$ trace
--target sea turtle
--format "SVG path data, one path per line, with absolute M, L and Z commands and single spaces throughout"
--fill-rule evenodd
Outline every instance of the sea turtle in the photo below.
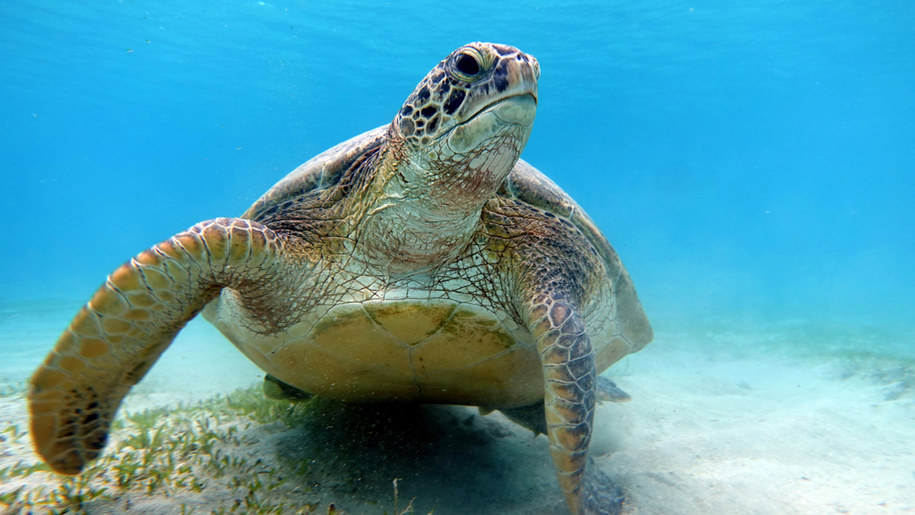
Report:
M 37 451 L 56 472 L 75 475 L 104 448 L 114 414 L 128 390 L 141 379 L 185 324 L 200 312 L 281 388 L 348 401 L 390 400 L 471 405 L 503 410 L 547 434 L 558 478 L 572 513 L 608 513 L 620 510 L 620 492 L 587 458 L 596 400 L 604 392 L 597 375 L 626 354 L 644 347 L 653 335 L 628 274 L 613 249 L 582 209 L 553 182 L 519 157 L 533 126 L 540 69 L 536 59 L 510 46 L 474 42 L 452 52 L 420 82 L 390 124 L 361 134 L 315 157 L 282 179 L 240 217 L 204 221 L 141 253 L 114 271 L 69 325 L 30 382 L 31 433 Z

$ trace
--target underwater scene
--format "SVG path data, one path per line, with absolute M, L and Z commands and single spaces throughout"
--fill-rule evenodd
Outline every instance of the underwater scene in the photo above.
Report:
M 915 3 L 816 0 L 503 2 L 59 1 L 8 0 L 0 4 L 0 196 L 6 220 L 0 265 L 0 513 L 564 514 L 569 513 L 698 514 L 915 513 Z M 257 203 L 279 180 L 316 155 L 374 128 L 389 126 L 330 153 Z M 297 335 L 323 351 L 320 359 L 289 343 Z

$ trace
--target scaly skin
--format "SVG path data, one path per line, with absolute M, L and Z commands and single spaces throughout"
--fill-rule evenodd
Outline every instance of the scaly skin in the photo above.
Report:
M 186 322 L 208 306 L 204 315 L 261 368 L 291 387 L 346 400 L 405 398 L 513 409 L 547 432 L 557 475 L 572 514 L 608 514 L 620 511 L 622 494 L 588 459 L 598 387 L 597 374 L 619 358 L 646 345 L 652 333 L 620 259 L 580 207 L 544 176 L 518 159 L 533 126 L 540 70 L 536 59 L 505 45 L 474 43 L 454 51 L 419 83 L 388 127 L 347 142 L 284 178 L 240 218 L 222 218 L 199 224 L 142 253 L 116 270 L 75 318 L 30 382 L 31 432 L 37 451 L 56 472 L 76 474 L 102 451 L 116 410 L 126 394 L 144 375 Z M 542 379 L 544 419 L 536 421 L 536 409 Z
M 545 390 L 544 406 L 550 450 L 559 482 L 565 493 L 567 502 L 573 513 L 593 514 L 619 513 L 622 497 L 606 478 L 598 476 L 598 472 L 589 470 L 588 450 L 593 428 L 596 397 L 596 373 L 592 348 L 585 326 L 573 307 L 561 296 L 544 295 L 536 296 L 529 315 L 531 331 L 537 340 L 537 348 L 542 359 Z
M 505 241 L 505 262 L 515 264 L 504 271 L 519 288 L 522 315 L 535 342 L 541 360 L 544 383 L 544 408 L 547 435 L 558 479 L 572 514 L 611 514 L 620 512 L 623 498 L 618 488 L 594 466 L 587 454 L 594 426 L 595 405 L 599 395 L 595 354 L 587 328 L 601 325 L 601 320 L 587 320 L 583 313 L 589 307 L 606 301 L 605 296 L 620 289 L 623 283 L 611 281 L 601 259 L 586 239 L 568 236 L 569 232 L 559 220 L 540 220 L 537 208 L 524 204 L 503 200 L 490 202 L 483 214 L 489 232 Z M 562 267 L 550 266 L 562 262 Z
M 223 218 L 201 223 L 138 255 L 113 272 L 68 326 L 47 358 L 31 379 L 29 398 L 32 437 L 38 454 L 56 471 L 65 474 L 76 474 L 102 451 L 117 407 L 129 389 L 141 379 L 183 326 L 225 287 L 238 288 L 251 298 L 268 293 L 278 270 L 277 258 L 283 247 L 282 240 L 271 230 L 259 224 L 240 219 Z

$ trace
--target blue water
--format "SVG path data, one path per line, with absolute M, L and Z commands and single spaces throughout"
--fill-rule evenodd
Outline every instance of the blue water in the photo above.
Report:
M 238 215 L 288 171 L 331 145 L 390 121 L 419 79 L 454 48 L 475 40 L 505 42 L 536 56 L 542 66 L 537 121 L 523 157 L 571 193 L 603 229 L 628 268 L 655 330 L 656 342 L 608 371 L 635 399 L 605 411 L 594 432 L 598 459 L 643 513 L 723 513 L 908 513 L 913 507 L 912 403 L 915 396 L 915 0 L 588 1 L 584 2 L 396 1 L 253 2 L 1 0 L 0 5 L 0 202 L 4 219 L 0 248 L 0 399 L 0 467 L 37 460 L 8 428 L 25 423 L 25 405 L 15 394 L 71 317 L 116 265 L 201 220 Z M 206 324 L 194 321 L 134 393 L 141 400 L 161 394 L 173 401 L 256 383 L 262 375 Z M 515 492 L 500 478 L 491 489 L 543 509 L 561 501 L 544 448 Z M 512 446 L 500 442 L 486 449 L 513 448 L 504 463 L 527 469 L 521 449 L 546 443 L 526 434 Z M 416 482 L 420 504 L 436 499 L 438 473 Z M 497 468 L 473 460 L 450 472 L 478 479 Z
M 81 303 L 116 265 L 145 248 L 203 219 L 237 215 L 289 170 L 336 142 L 389 121 L 417 82 L 449 51 L 473 39 L 510 43 L 539 58 L 542 68 L 538 116 L 524 158 L 552 177 L 587 209 L 621 254 L 656 325 L 667 320 L 751 321 L 762 326 L 788 320 L 867 327 L 910 327 L 915 314 L 915 93 L 915 3 L 907 1 L 705 2 L 655 1 L 519 2 L 510 7 L 491 2 L 81 2 L 8 0 L 0 4 L 0 195 L 5 219 L 0 270 L 3 303 L 56 298 Z

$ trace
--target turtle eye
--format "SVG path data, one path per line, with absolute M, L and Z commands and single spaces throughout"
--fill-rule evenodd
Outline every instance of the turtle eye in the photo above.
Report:
M 459 54 L 455 62 L 455 66 L 457 70 L 469 76 L 473 76 L 479 73 L 480 69 L 479 63 L 477 62 L 475 58 L 467 54 Z
M 482 56 L 472 49 L 468 49 L 460 52 L 453 58 L 452 65 L 453 74 L 460 79 L 468 82 L 476 80 L 483 70 L 484 66 L 482 62 Z

